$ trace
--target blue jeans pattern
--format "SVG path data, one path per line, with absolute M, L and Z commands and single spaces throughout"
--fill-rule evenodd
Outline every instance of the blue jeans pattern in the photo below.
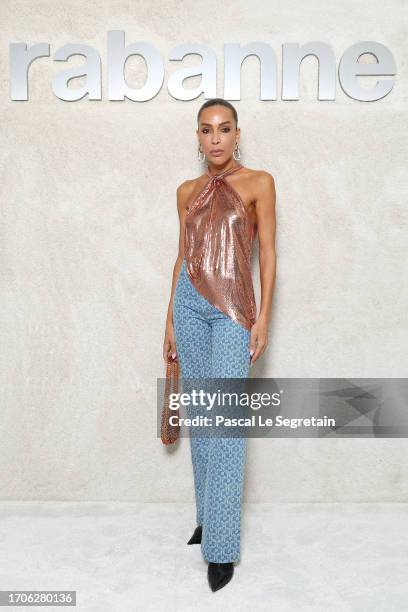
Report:
M 202 526 L 202 538 L 201 549 L 204 559 L 208 561 L 221 563 L 238 561 L 240 557 L 240 542 L 241 512 L 246 452 L 246 438 L 198 437 L 190 437 L 190 442 L 196 501 L 196 523 Z M 173 319 L 177 351 L 182 378 L 245 378 L 249 376 L 250 362 L 249 346 L 250 332 L 214 306 L 196 290 L 189 278 L 184 258 L 176 286 L 173 304 Z

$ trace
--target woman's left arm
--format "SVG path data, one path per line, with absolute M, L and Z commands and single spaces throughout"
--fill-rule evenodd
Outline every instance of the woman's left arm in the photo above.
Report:
M 256 211 L 258 230 L 261 295 L 260 311 L 256 323 L 251 327 L 250 349 L 252 357 L 251 366 L 262 355 L 268 344 L 268 329 L 271 317 L 271 309 L 276 273 L 276 255 L 275 244 L 276 222 L 275 208 L 276 200 L 275 182 L 273 176 L 265 171 L 258 171 L 253 184 L 256 200 Z

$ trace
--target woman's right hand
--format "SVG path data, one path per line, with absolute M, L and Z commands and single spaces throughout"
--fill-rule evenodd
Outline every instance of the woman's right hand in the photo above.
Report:
M 170 354 L 174 359 L 177 355 L 176 348 L 175 336 L 174 329 L 174 324 L 170 321 L 166 322 L 165 336 L 163 346 L 163 358 L 166 363 Z

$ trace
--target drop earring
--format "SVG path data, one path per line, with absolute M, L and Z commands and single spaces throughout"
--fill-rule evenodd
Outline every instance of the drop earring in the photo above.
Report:
M 198 148 L 198 161 L 203 162 L 205 159 L 205 154 L 203 153 L 202 152 L 200 146 Z M 202 153 L 202 157 L 201 156 Z
M 241 154 L 238 143 L 236 143 L 236 146 L 233 152 L 233 158 L 236 160 L 240 160 L 241 158 Z

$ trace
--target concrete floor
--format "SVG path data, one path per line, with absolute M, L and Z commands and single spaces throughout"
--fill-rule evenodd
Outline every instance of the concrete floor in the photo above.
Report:
M 103 612 L 221 610 L 295 612 L 387 612 L 408 611 L 408 503 L 343 503 L 243 504 L 241 561 L 235 566 L 233 581 L 214 594 L 207 584 L 207 563 L 202 559 L 200 547 L 186 545 L 195 525 L 193 504 L 152 503 L 74 502 L 7 502 L 0 503 L 0 570 L 1 590 L 77 590 L 77 609 L 86 612 Z M 40 607 L 49 610 L 62 608 Z

